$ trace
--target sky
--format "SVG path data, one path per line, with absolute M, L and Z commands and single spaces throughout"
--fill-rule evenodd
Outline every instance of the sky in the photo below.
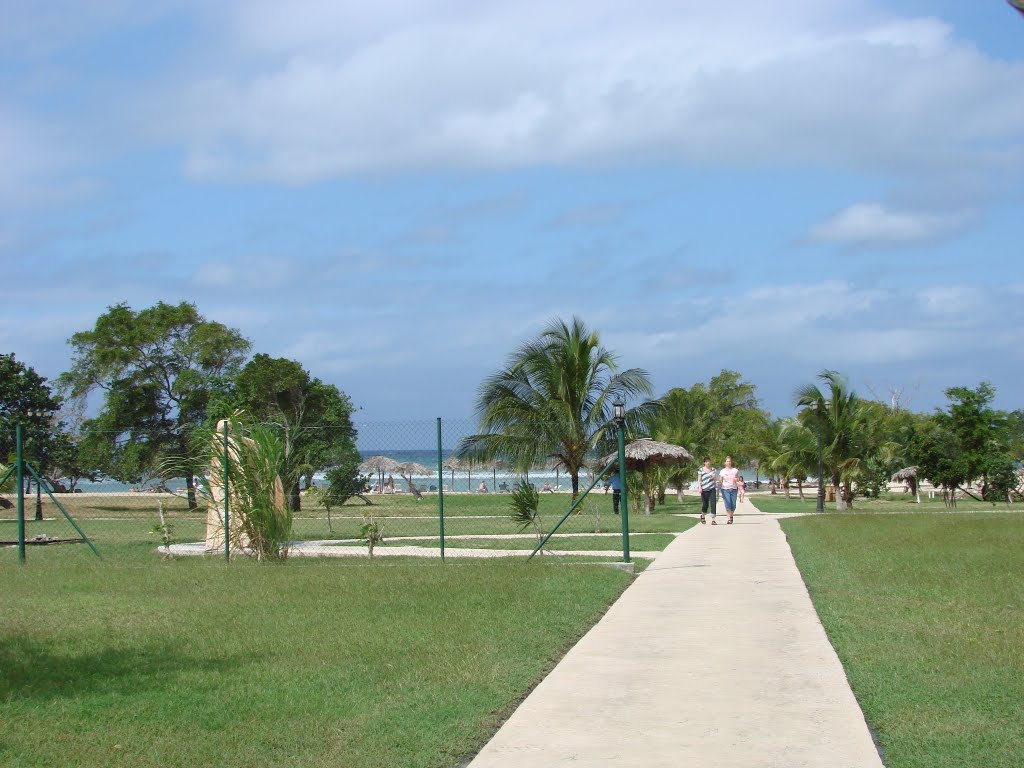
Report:
M 0 1 L 0 258 L 5 288 L 0 306 L 0 347 L 52 380 L 70 365 L 68 338 L 123 301 L 139 311 L 158 302 L 193 301 L 205 317 L 241 330 L 257 352 L 294 359 L 353 398 L 361 420 L 469 418 L 480 382 L 555 318 L 582 317 L 623 366 L 647 369 L 657 394 L 707 381 L 724 368 L 742 373 L 776 417 L 793 414 L 793 392 L 827 368 L 841 371 L 856 392 L 924 412 L 946 405 L 945 388 L 993 383 L 999 408 L 1024 408 L 1024 277 L 1024 19 L 1002 0 L 787 0 L 738 4 L 688 0 L 430 1 L 113 0 Z

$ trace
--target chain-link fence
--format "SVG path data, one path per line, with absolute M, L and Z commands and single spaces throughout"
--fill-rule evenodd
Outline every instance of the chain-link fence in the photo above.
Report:
M 0 491 L 0 538 L 4 545 L 0 557 L 93 557 L 91 546 L 107 561 L 156 562 L 162 557 L 203 557 L 222 560 L 248 556 L 434 558 L 528 557 L 561 521 L 539 553 L 569 559 L 616 561 L 624 556 L 623 510 L 609 475 L 601 475 L 600 457 L 592 456 L 574 478 L 561 463 L 551 460 L 522 467 L 500 460 L 482 460 L 459 448 L 477 426 L 471 421 L 431 420 L 357 424 L 358 467 L 349 473 L 357 482 L 346 487 L 333 468 L 313 466 L 287 454 L 289 437 L 278 434 L 279 454 L 260 454 L 260 435 L 252 429 L 226 427 L 199 440 L 201 448 L 186 460 L 162 462 L 160 471 L 134 474 L 134 482 L 121 482 L 82 472 L 92 478 L 36 475 L 30 457 L 26 457 L 18 494 L 17 466 L 3 468 L 11 475 Z M 664 549 L 676 528 L 636 513 L 631 503 L 632 531 L 628 544 L 635 558 Z M 317 438 L 324 447 L 351 437 L 323 429 Z M 592 489 L 574 508 L 574 482 L 579 493 Z M 691 509 L 662 510 L 661 516 Z

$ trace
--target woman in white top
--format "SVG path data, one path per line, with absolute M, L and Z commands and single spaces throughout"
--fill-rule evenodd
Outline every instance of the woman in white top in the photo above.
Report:
M 728 519 L 727 524 L 732 524 L 737 500 L 739 470 L 733 466 L 732 456 L 727 456 L 725 460 L 725 465 L 719 473 L 719 483 L 721 488 L 722 500 L 728 515 Z

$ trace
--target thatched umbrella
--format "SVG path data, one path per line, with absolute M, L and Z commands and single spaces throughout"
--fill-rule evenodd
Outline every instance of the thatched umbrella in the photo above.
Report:
M 398 471 L 400 475 L 407 483 L 409 487 L 409 491 L 415 495 L 418 499 L 420 496 L 420 491 L 415 485 L 412 479 L 412 475 L 432 475 L 435 471 L 423 465 L 413 462 L 405 462 L 398 465 Z
M 640 470 L 642 474 L 645 499 L 645 514 L 651 514 L 652 504 L 647 474 L 648 468 L 658 466 L 681 466 L 693 461 L 693 456 L 688 450 L 680 446 L 656 441 L 650 438 L 642 438 L 631 442 L 625 446 L 626 470 Z M 617 459 L 617 452 L 607 456 L 601 461 L 604 466 Z
M 450 471 L 451 475 L 451 484 L 450 489 L 454 492 L 454 475 L 456 470 L 461 470 L 463 467 L 463 463 L 461 459 L 456 456 L 450 456 L 443 461 L 442 466 L 444 469 Z
M 544 464 L 544 469 L 548 471 L 554 471 L 556 475 L 556 482 L 555 487 L 560 488 L 560 471 L 565 468 L 565 464 L 560 458 L 552 457 Z
M 383 493 L 383 476 L 385 472 L 392 473 L 400 470 L 401 463 L 389 457 L 378 455 L 369 458 L 365 460 L 358 465 L 358 470 L 362 473 L 371 473 L 376 472 L 379 477 L 378 490 Z
M 891 482 L 905 482 L 909 484 L 911 492 L 915 494 L 916 503 L 920 504 L 920 499 L 919 486 L 917 477 L 918 473 L 918 465 L 903 468 L 891 476 Z

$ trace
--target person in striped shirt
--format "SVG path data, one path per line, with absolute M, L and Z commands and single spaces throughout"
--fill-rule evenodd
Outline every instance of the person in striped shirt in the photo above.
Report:
M 709 512 L 712 520 L 712 525 L 717 525 L 716 519 L 717 487 L 717 476 L 709 458 L 704 458 L 703 465 L 698 471 L 698 482 L 701 494 L 701 511 L 700 520 L 702 524 L 706 523 L 706 516 Z

